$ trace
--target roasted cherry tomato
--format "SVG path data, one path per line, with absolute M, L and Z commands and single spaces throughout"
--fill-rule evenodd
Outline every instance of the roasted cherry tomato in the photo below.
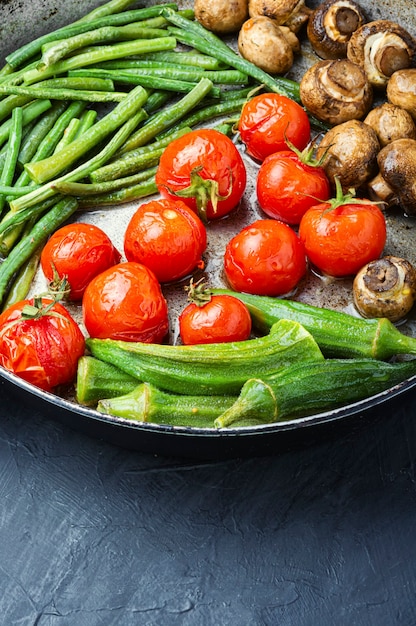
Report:
M 180 198 L 205 221 L 221 218 L 231 212 L 239 203 L 245 190 L 247 177 L 244 163 L 241 156 L 233 142 L 225 134 L 213 129 L 196 129 L 173 141 L 169 144 L 162 154 L 156 174 L 156 183 L 162 197 L 174 199 Z
M 81 299 L 87 285 L 92 278 L 121 260 L 121 256 L 106 233 L 94 225 L 83 223 L 73 223 L 58 229 L 48 240 L 41 253 L 41 266 L 44 274 L 48 281 L 66 278 L 70 288 L 69 298 L 75 301 Z
M 168 332 L 168 314 L 167 303 L 162 293 L 159 282 L 152 271 L 144 265 L 134 262 L 126 262 L 115 265 L 97 276 L 90 282 L 85 291 L 82 302 L 83 318 L 86 329 L 90 336 L 96 338 L 108 338 L 129 341 L 138 341 L 150 343 L 160 343 Z
M 275 296 L 287 294 L 295 288 L 306 272 L 307 267 L 304 247 L 300 239 L 291 227 L 284 223 L 273 219 L 258 220 L 242 229 L 227 245 L 224 257 L 224 268 L 227 279 L 234 290 L 259 295 Z
M 329 181 L 324 169 L 312 158 L 312 153 L 306 148 L 303 153 L 287 150 L 275 153 L 266 157 L 259 169 L 257 178 L 256 187 L 258 201 L 261 208 L 268 216 L 296 226 L 308 208 L 316 204 L 317 200 L 325 201 L 330 198 L 331 190 Z
M 356 199 L 350 194 L 343 195 L 337 180 L 337 197 L 326 203 L 321 203 L 308 209 L 300 222 L 299 235 L 305 246 L 306 253 L 312 264 L 325 274 L 336 277 L 353 275 L 367 263 L 379 257 L 383 251 L 386 241 L 386 222 L 382 212 L 377 205 L 365 199 Z
M 75 378 L 78 360 L 85 352 L 85 338 L 79 326 L 63 305 L 48 297 L 37 297 L 17 302 L 0 314 L 0 365 L 26 381 L 45 391 L 50 391 L 58 385 L 70 384 Z
M 207 242 L 206 228 L 196 213 L 179 200 L 157 199 L 141 205 L 133 215 L 126 229 L 124 241 L 124 250 L 127 260 L 142 263 L 152 270 L 160 282 L 168 282 L 180 279 L 188 275 L 197 267 L 203 267 L 202 255 L 206 248 Z
M 179 329 L 182 342 L 188 344 L 221 343 L 231 341 L 241 341 L 250 338 L 252 323 L 249 311 L 245 304 L 237 298 L 226 294 L 212 295 L 202 282 L 189 287 L 189 297 L 191 301 L 183 310 L 179 317 Z
M 241 139 L 246 146 L 248 154 L 261 162 L 269 155 L 288 148 L 288 141 L 299 150 L 303 150 L 310 141 L 310 122 L 305 110 L 296 102 L 285 96 L 274 93 L 264 93 L 256 96 L 249 100 L 243 107 L 239 122 L 239 131 Z

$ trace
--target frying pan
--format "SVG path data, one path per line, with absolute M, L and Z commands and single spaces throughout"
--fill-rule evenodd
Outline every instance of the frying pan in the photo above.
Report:
M 94 437 L 127 448 L 154 454 L 190 457 L 202 459 L 214 459 L 273 454 L 294 444 L 310 445 L 326 436 L 341 436 L 342 432 L 349 431 L 363 419 L 390 412 L 405 401 L 410 403 L 416 380 L 416 376 L 368 399 L 333 410 L 291 421 L 258 426 L 223 430 L 176 427 L 130 421 L 104 415 L 92 409 L 77 405 L 72 396 L 62 397 L 39 390 L 0 367 L 0 376 L 14 400 L 27 406 L 28 413 L 34 410 Z M 56 3 L 52 0 L 34 0 L 30 3 L 23 3 L 19 0 L 2 0 L 0 4 L 0 40 L 2 44 L 1 58 L 26 42 L 49 31 L 74 21 L 101 4 L 98 0 L 70 1 Z M 246 162 L 249 182 L 241 205 L 235 214 L 224 220 L 209 225 L 209 241 L 206 256 L 206 272 L 211 286 L 225 286 L 222 271 L 222 257 L 227 241 L 244 226 L 260 216 L 255 200 L 254 185 L 257 165 L 243 154 Z M 352 284 L 350 280 L 325 280 L 310 272 L 295 297 L 301 301 L 352 313 L 351 294 Z M 413 243 L 416 220 L 399 211 L 387 216 L 388 238 L 385 251 L 389 254 L 397 254 L 416 264 L 416 251 Z M 416 15 L 414 2 L 410 0 L 361 0 L 360 4 L 372 19 L 384 18 L 399 22 L 416 36 Z M 121 207 L 85 213 L 77 218 L 98 225 L 109 234 L 119 250 L 123 249 L 122 242 L 123 234 L 134 207 L 128 204 Z M 163 287 L 169 303 L 172 335 L 177 333 L 176 321 L 178 313 L 185 304 L 184 285 Z M 298 81 L 308 65 L 318 60 L 306 43 L 302 54 L 288 76 Z M 410 316 L 400 329 L 416 336 L 416 321 Z M 44 291 L 46 284 L 40 272 L 33 283 L 32 293 Z M 192 2 L 179 2 L 180 9 L 192 7 Z M 307 0 L 306 5 L 312 8 L 320 3 L 313 0 Z M 140 2 L 135 6 L 146 6 L 160 2 Z M 79 320 L 79 309 L 71 311 Z

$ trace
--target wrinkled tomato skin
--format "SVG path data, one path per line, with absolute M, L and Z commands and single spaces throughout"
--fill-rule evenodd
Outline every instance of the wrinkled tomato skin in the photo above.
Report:
M 76 375 L 78 359 L 85 353 L 85 338 L 80 328 L 65 307 L 56 302 L 51 310 L 58 316 L 48 314 L 36 319 L 29 319 L 20 321 L 23 307 L 34 304 L 33 299 L 18 302 L 11 306 L 0 315 L 0 364 L 7 369 L 26 381 L 43 390 L 49 392 L 57 386 L 72 383 Z M 44 298 L 42 302 L 46 304 L 51 301 Z
M 86 287 L 90 280 L 109 267 L 120 262 L 121 256 L 105 232 L 95 225 L 83 223 L 75 223 L 64 226 L 56 231 L 48 240 L 41 253 L 41 268 L 48 281 L 52 281 L 54 277 L 54 266 L 60 278 L 66 277 L 70 286 L 69 298 L 74 301 L 81 300 Z
M 207 221 L 224 217 L 237 207 L 244 193 L 247 180 L 247 175 L 245 166 L 241 156 L 231 139 L 222 133 L 213 129 L 199 129 L 190 132 L 171 142 L 164 151 L 161 157 L 156 174 L 156 184 L 161 195 L 165 198 L 178 199 L 175 193 L 182 190 L 190 185 L 190 176 L 192 171 L 200 167 L 199 176 L 204 179 L 217 181 L 219 199 L 215 210 L 210 200 L 207 205 L 206 216 Z M 192 197 L 180 197 L 194 212 L 198 212 L 196 198 Z
M 152 270 L 160 282 L 165 283 L 181 279 L 190 274 L 198 266 L 203 267 L 202 256 L 207 244 L 207 236 L 205 227 L 198 215 L 186 206 L 183 202 L 176 200 L 161 199 L 148 202 L 140 206 L 134 214 L 126 228 L 124 240 L 124 250 L 127 260 L 144 264 Z
M 168 332 L 168 314 L 167 303 L 162 293 L 160 285 L 154 273 L 144 265 L 134 262 L 125 262 L 116 265 L 101 273 L 90 282 L 85 291 L 82 302 L 83 322 L 90 337 L 103 339 L 107 338 L 132 342 L 137 341 L 152 343 L 160 343 Z
M 329 199 L 331 194 L 331 187 L 327 176 L 323 168 L 303 163 L 296 153 L 292 151 L 283 151 L 268 155 L 259 168 L 256 184 L 256 189 L 258 201 L 261 208 L 269 217 L 280 220 L 292 225 L 298 225 L 305 212 L 318 201 L 324 201 Z
M 375 205 L 363 200 L 362 204 L 347 204 L 331 209 L 325 203 L 310 208 L 302 218 L 299 228 L 299 235 L 305 246 L 306 253 L 311 263 L 323 273 L 335 277 L 344 277 L 356 274 L 361 267 L 380 256 L 386 243 L 386 223 L 382 211 Z
M 287 294 L 294 290 L 306 272 L 307 268 L 305 252 L 303 244 L 292 228 L 286 224 L 277 220 L 269 219 L 264 219 L 247 226 L 231 239 L 227 245 L 224 256 L 224 269 L 228 282 L 234 290 L 257 295 L 277 296 Z
M 191 303 L 183 310 L 179 317 L 179 326 L 182 342 L 188 345 L 193 344 L 218 343 L 247 340 L 250 336 L 252 324 L 250 314 L 246 306 L 238 299 L 228 295 L 213 295 L 208 303 L 201 306 Z
M 239 131 L 241 139 L 245 145 L 248 154 L 259 161 L 263 161 L 269 155 L 288 148 L 287 139 L 296 148 L 301 151 L 307 146 L 310 141 L 311 130 L 309 119 L 304 109 L 294 101 L 285 96 L 274 93 L 265 93 L 251 98 L 243 107 L 239 122 Z

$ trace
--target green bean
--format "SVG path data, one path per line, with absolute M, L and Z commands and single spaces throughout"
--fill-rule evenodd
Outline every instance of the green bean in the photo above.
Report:
M 187 94 L 167 108 L 155 114 L 149 118 L 148 122 L 136 131 L 125 144 L 120 151 L 120 153 L 128 152 L 146 144 L 161 132 L 172 126 L 181 119 L 200 102 L 211 91 L 213 84 L 209 79 L 202 78 L 197 84 L 192 91 Z
M 84 16 L 77 21 L 79 22 L 90 22 L 96 19 L 116 13 L 122 11 L 129 6 L 133 4 L 134 0 L 110 0 L 105 3 L 94 9 Z
M 23 126 L 31 122 L 37 118 L 49 109 L 53 105 L 49 99 L 42 99 L 31 102 L 23 107 Z M 8 119 L 0 125 L 0 145 L 7 141 L 10 132 L 11 126 L 11 119 Z
M 21 95 L 11 95 L 4 98 L 0 101 L 0 121 L 10 116 L 12 112 L 15 107 L 20 107 L 26 104 L 32 100 L 30 97 Z
M 66 110 L 67 104 L 64 102 L 54 102 L 50 109 L 48 110 L 41 116 L 32 129 L 24 138 L 20 150 L 18 160 L 21 166 L 32 159 L 39 145 L 39 144 L 51 129 L 61 114 Z
M 40 218 L 36 223 L 29 234 L 20 240 L 13 248 L 0 266 L 0 302 L 3 302 L 10 283 L 14 276 L 31 257 L 34 252 L 46 241 L 50 234 L 54 232 L 60 226 L 78 209 L 78 203 L 73 197 L 67 197 L 55 204 L 53 208 Z
M 16 237 L 15 233 L 19 230 L 18 228 L 20 225 L 20 233 L 24 228 L 26 224 L 37 219 L 65 196 L 56 194 L 52 196 L 18 212 L 14 212 L 10 211 L 0 223 L 0 251 L 3 256 L 7 256 L 13 244 L 11 240 L 16 241 Z
M 102 77 L 106 76 L 111 77 L 111 79 L 120 83 L 135 85 L 140 85 L 149 89 L 159 88 L 167 91 L 171 91 L 177 93 L 189 93 L 195 87 L 196 81 L 192 82 L 167 77 L 161 75 L 144 73 L 136 73 L 111 70 L 112 71 L 88 69 L 80 69 L 69 73 L 74 77 Z M 220 90 L 213 86 L 210 95 L 220 98 Z
M 132 201 L 155 194 L 158 190 L 155 182 L 155 178 L 153 177 L 144 182 L 112 192 L 105 194 L 101 194 L 94 196 L 85 196 L 78 198 L 79 208 L 83 210 L 94 208 L 100 206 L 112 206 L 121 204 Z
M 105 91 L 84 91 L 80 89 L 73 89 L 53 88 L 43 87 L 41 83 L 41 87 L 29 87 L 13 85 L 0 85 L 0 94 L 5 94 L 26 95 L 32 98 L 58 100 L 82 100 L 88 102 L 121 102 L 126 96 L 125 92 Z
M 57 181 L 78 181 L 85 177 L 108 161 L 132 133 L 132 131 L 143 118 L 143 111 L 139 110 L 126 121 L 117 131 L 111 139 L 100 152 L 75 168 L 58 178 L 50 181 L 32 192 L 18 198 L 10 202 L 10 207 L 12 211 L 20 211 L 28 208 L 48 199 L 56 194 L 54 187 Z M 57 159 L 65 149 L 53 157 Z M 85 134 L 87 136 L 88 130 Z
M 115 81 L 120 80 L 120 76 L 127 78 L 130 76 L 149 76 L 161 78 L 169 78 L 177 80 L 184 80 L 190 82 L 197 82 L 203 77 L 210 79 L 213 83 L 222 84 L 247 84 L 249 77 L 238 70 L 217 70 L 191 69 L 178 67 L 173 64 L 150 62 L 136 68 L 124 68 L 125 62 L 120 60 L 118 69 L 116 66 L 117 62 L 112 69 L 98 68 L 81 69 L 70 71 L 69 76 L 76 77 L 89 76 L 106 78 Z
M 84 111 L 80 119 L 80 123 L 75 138 L 77 138 L 81 136 L 96 122 L 98 114 L 95 109 L 88 109 Z
M 195 50 L 196 51 L 170 51 L 150 53 L 142 55 L 140 59 L 146 60 L 173 63 L 171 64 L 190 66 L 208 70 L 214 70 L 223 69 L 228 66 L 214 57 L 199 52 Z M 134 60 L 131 61 L 134 65 Z
M 49 79 L 44 80 L 37 84 L 42 88 L 65 89 L 96 91 L 114 91 L 114 82 L 110 79 L 100 77 L 96 78 L 80 77 L 66 76 L 62 77 Z
M 42 56 L 38 65 L 38 69 L 43 69 L 52 65 L 64 58 L 69 56 L 79 49 L 99 43 L 109 44 L 109 42 L 136 39 L 146 39 L 166 36 L 166 33 L 161 29 L 143 27 L 140 21 L 135 23 L 122 26 L 106 26 L 55 42 L 53 46 L 49 44 L 42 48 Z
M 96 28 L 109 25 L 122 25 L 143 19 L 159 16 L 162 8 L 168 8 L 177 9 L 177 5 L 170 3 L 123 12 L 112 15 L 105 15 L 92 20 L 80 20 L 56 30 L 45 34 L 31 41 L 12 52 L 6 58 L 7 65 L 13 68 L 21 67 L 25 63 L 40 52 L 44 44 L 73 36 L 90 30 Z M 4 74 L 6 78 L 10 72 L 5 70 Z
M 0 185 L 10 185 L 13 181 L 15 174 L 18 156 L 22 139 L 23 119 L 22 107 L 17 107 L 12 111 L 11 126 L 5 162 L 0 177 Z M 6 197 L 4 194 L 0 194 L 0 215 L 2 212 L 6 202 Z
M 163 106 L 170 100 L 172 96 L 171 92 L 166 91 L 162 90 L 156 90 L 149 94 L 148 99 L 143 107 L 146 112 L 150 114 L 161 108 Z
M 70 70 L 101 62 L 106 60 L 144 53 L 154 50 L 159 50 L 174 49 L 176 45 L 176 40 L 174 37 L 166 36 L 153 39 L 147 39 L 124 42 L 106 46 L 100 46 L 93 50 L 83 53 L 78 54 L 49 66 L 42 70 L 36 69 L 31 69 L 23 74 L 23 78 L 26 85 L 30 85 L 41 80 L 60 74 L 64 74 Z
M 6 185 L 0 184 L 0 194 L 8 196 L 14 196 L 18 197 L 26 194 L 33 190 L 33 185 L 22 186 L 10 185 Z
M 77 135 L 80 124 L 80 119 L 75 117 L 70 120 L 62 135 L 62 136 L 58 142 L 55 147 L 54 153 L 58 152 L 72 141 Z
M 168 144 L 173 140 L 191 131 L 191 127 L 183 127 L 172 133 L 167 134 L 163 139 L 147 144 L 123 154 L 118 158 L 95 170 L 90 175 L 90 179 L 96 183 L 113 180 L 130 174 L 139 172 L 144 168 L 153 166 L 159 162 L 160 157 Z
M 31 177 L 34 181 L 41 184 L 48 180 L 52 179 L 66 169 L 106 138 L 132 116 L 135 116 L 147 99 L 147 92 L 140 86 L 135 88 L 128 94 L 124 100 L 83 134 L 83 136 L 74 141 L 56 155 L 35 163 L 27 164 L 25 166 Z
M 5 299 L 3 304 L 2 311 L 3 311 L 17 302 L 19 302 L 27 297 L 34 277 L 35 277 L 40 261 L 41 252 L 43 248 L 41 244 L 33 253 L 27 261 L 22 266 L 14 279 Z
M 152 167 L 141 171 L 133 175 L 107 181 L 96 183 L 84 183 L 65 181 L 56 182 L 53 186 L 55 190 L 65 195 L 71 195 L 79 197 L 103 194 L 125 188 L 147 180 L 154 176 L 157 170 L 157 167 Z M 1 185 L 0 187 L 0 194 L 1 192 Z

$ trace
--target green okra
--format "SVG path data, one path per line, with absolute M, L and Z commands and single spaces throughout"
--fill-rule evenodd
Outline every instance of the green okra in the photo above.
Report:
M 236 292 L 228 289 L 213 289 L 212 293 L 221 293 L 235 296 L 245 303 L 251 314 L 254 326 L 261 332 L 267 332 L 278 319 L 288 319 L 297 321 L 301 324 L 310 332 L 317 342 L 325 356 L 346 358 L 351 357 L 361 357 L 387 360 L 396 355 L 403 354 L 416 354 L 416 339 L 402 333 L 386 318 L 365 319 L 360 317 L 356 317 L 343 312 L 322 308 L 296 301 Z
M 187 395 L 190 391 L 195 395 L 236 395 L 248 378 L 270 374 L 296 360 L 307 361 L 323 359 L 322 353 L 312 336 L 299 323 L 286 320 L 281 320 L 272 327 L 268 335 L 244 341 L 216 344 L 184 345 L 164 345 L 91 338 L 87 339 L 87 346 L 93 356 L 117 366 L 124 371 L 142 381 L 151 383 L 164 390 Z
M 270 376 L 250 379 L 244 385 L 236 402 L 215 420 L 215 427 L 220 428 L 229 427 L 243 419 L 255 418 L 265 423 L 269 423 L 302 417 L 333 409 L 365 399 L 380 393 L 402 382 L 412 376 L 416 375 L 416 360 L 392 363 L 370 359 L 328 359 L 309 363 L 296 362 Z
M 79 359 L 77 368 L 76 389 L 76 401 L 80 404 L 88 406 L 95 406 L 99 400 L 120 396 L 127 394 L 134 390 L 139 384 L 138 380 L 111 364 L 94 358 L 90 356 L 84 356 Z
M 128 394 L 111 398 L 103 399 L 98 402 L 97 409 L 100 413 L 108 414 L 130 420 L 175 426 L 182 426 L 198 428 L 214 428 L 214 420 L 234 404 L 236 397 L 224 395 L 216 396 L 187 396 L 168 393 L 148 383 L 140 383 Z

